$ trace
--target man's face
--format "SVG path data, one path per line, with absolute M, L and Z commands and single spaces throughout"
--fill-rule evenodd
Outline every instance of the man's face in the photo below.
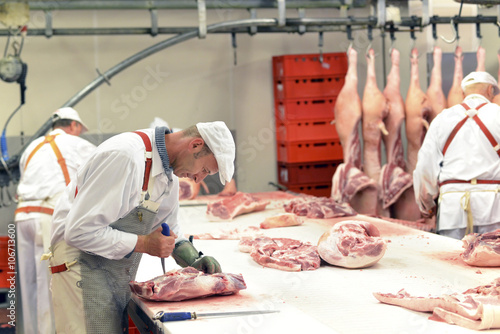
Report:
M 194 146 L 184 152 L 172 163 L 173 173 L 179 177 L 186 177 L 191 179 L 198 183 L 199 183 L 208 175 L 212 175 L 218 172 L 218 166 L 214 154 L 208 154 L 204 155 L 200 154 L 201 146 Z

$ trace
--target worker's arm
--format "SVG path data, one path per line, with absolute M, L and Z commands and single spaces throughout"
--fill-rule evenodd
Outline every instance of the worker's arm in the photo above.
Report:
M 187 240 L 182 240 L 176 244 L 174 249 L 172 253 L 172 257 L 173 257 L 179 266 L 184 267 L 190 266 L 209 274 L 221 272 L 221 268 L 220 265 L 216 259 L 210 256 L 205 256 L 200 252 L 198 252 L 191 242 Z

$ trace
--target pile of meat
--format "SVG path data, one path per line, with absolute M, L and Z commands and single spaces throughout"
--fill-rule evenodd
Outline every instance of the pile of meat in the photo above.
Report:
M 266 200 L 262 200 L 250 194 L 241 192 L 237 192 L 236 194 L 217 201 L 212 202 L 208 204 L 206 213 L 209 220 L 211 221 L 230 220 L 239 215 L 252 212 L 263 211 L 270 202 Z
M 218 273 L 212 274 L 206 274 L 191 267 L 187 267 L 181 269 L 169 271 L 166 274 L 145 282 L 130 281 L 129 285 L 132 292 L 145 299 L 157 301 L 178 301 L 215 295 L 228 295 L 236 293 L 241 290 L 246 289 L 246 285 L 241 274 Z
M 286 212 L 293 213 L 299 216 L 305 216 L 309 218 L 330 218 L 348 216 L 353 216 L 357 214 L 348 203 L 338 203 L 332 198 L 309 196 L 303 196 L 284 204 L 284 209 Z
M 371 223 L 350 220 L 338 223 L 332 227 L 330 231 L 323 234 L 318 243 L 318 252 L 321 258 L 330 264 L 347 268 L 361 268 L 373 265 L 379 261 L 384 255 L 387 247 L 386 243 L 380 236 L 378 229 Z
M 193 239 L 212 240 L 238 240 L 244 237 L 255 237 L 264 235 L 260 231 L 259 227 L 254 226 L 250 226 L 246 228 L 223 229 L 216 231 L 210 232 L 193 235 Z M 189 238 L 190 234 L 185 237 Z
M 198 194 L 200 189 L 200 185 L 203 186 L 204 190 L 208 193 L 209 192 L 208 188 L 204 182 L 202 181 L 201 183 L 197 183 L 193 180 L 189 178 L 179 178 L 179 200 L 190 200 L 195 198 Z
M 476 233 L 467 235 L 462 239 L 464 251 L 461 256 L 465 263 L 473 266 L 488 267 L 500 267 L 500 228 L 498 230 L 482 234 L 478 234 Z
M 447 294 L 437 297 L 414 297 L 410 295 L 403 289 L 396 294 L 384 293 L 374 293 L 375 298 L 383 303 L 400 306 L 411 310 L 423 312 L 432 312 L 433 314 L 429 319 L 458 325 L 473 330 L 480 330 L 496 328 L 500 328 L 500 278 L 497 278 L 493 283 L 467 290 L 462 293 Z
M 303 224 L 304 220 L 295 214 L 291 213 L 287 213 L 283 214 L 280 214 L 266 218 L 260 225 L 260 229 L 266 229 L 282 227 L 298 226 Z
M 297 240 L 284 238 L 279 238 L 260 237 L 256 238 L 241 238 L 239 245 L 240 252 L 248 252 L 254 261 L 263 266 L 277 269 L 285 271 L 291 271 L 314 270 L 319 268 L 321 261 L 317 251 L 317 247 L 309 243 Z

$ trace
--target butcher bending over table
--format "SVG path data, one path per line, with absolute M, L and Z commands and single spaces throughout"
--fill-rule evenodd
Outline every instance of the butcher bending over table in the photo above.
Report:
M 78 172 L 76 179 L 69 184 L 55 209 L 51 245 L 51 254 L 47 254 L 52 272 L 52 288 L 57 333 L 122 333 L 128 331 L 128 319 L 126 309 L 130 296 L 129 281 L 134 280 L 142 253 L 160 257 L 172 256 L 181 267 L 191 266 L 207 273 L 221 272 L 220 264 L 212 256 L 202 256 L 189 241 L 183 238 L 177 221 L 179 188 L 178 177 L 188 177 L 200 183 L 207 175 L 218 173 L 222 183 L 230 181 L 234 171 L 235 145 L 229 130 L 223 122 L 197 124 L 179 132 L 171 133 L 165 126 L 120 134 L 102 143 Z M 172 232 L 170 237 L 162 234 L 161 223 L 168 223 Z
M 498 143 L 500 139 L 500 106 L 491 102 L 499 92 L 497 81 L 488 72 L 472 72 L 463 79 L 461 85 L 465 95 L 463 102 L 441 112 L 431 123 L 418 155 L 418 161 L 413 175 L 415 195 L 421 212 L 426 217 L 433 216 L 436 212 L 435 198 L 439 195 L 438 201 L 437 228 L 439 234 L 459 239 L 472 232 L 483 233 L 492 231 L 500 228 L 500 198 L 498 192 L 500 184 L 500 147 Z

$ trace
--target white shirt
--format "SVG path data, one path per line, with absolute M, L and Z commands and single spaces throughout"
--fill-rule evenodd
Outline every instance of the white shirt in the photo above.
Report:
M 418 161 L 413 175 L 415 196 L 421 211 L 426 211 L 434 206 L 434 198 L 441 192 L 441 201 L 439 207 L 439 229 L 465 228 L 467 224 L 467 214 L 463 207 L 466 203 L 466 191 L 470 190 L 470 202 L 474 221 L 474 225 L 487 225 L 500 222 L 500 198 L 493 190 L 500 189 L 499 185 L 480 184 L 476 185 L 454 183 L 445 185 L 439 189 L 438 183 L 448 180 L 471 180 L 475 178 L 483 180 L 500 180 L 500 158 L 483 132 L 472 118 L 468 119 L 457 133 L 443 157 L 442 151 L 450 134 L 455 127 L 466 115 L 465 109 L 461 105 L 457 105 L 442 111 L 432 122 L 418 154 Z M 500 106 L 490 103 L 479 109 L 478 116 L 495 138 L 500 143 Z M 463 100 L 471 109 L 489 101 L 484 97 L 477 94 L 471 94 Z
M 112 229 L 109 225 L 128 214 L 131 210 L 139 205 L 145 169 L 145 147 L 140 135 L 130 132 L 117 135 L 102 143 L 77 173 L 76 181 L 71 182 L 56 206 L 53 218 L 53 230 L 51 244 L 55 245 L 59 241 L 65 240 L 67 244 L 83 251 L 92 253 L 110 259 L 121 259 L 133 251 L 137 242 L 137 235 Z M 153 151 L 152 166 L 150 178 L 154 178 L 154 185 L 149 199 L 160 204 L 154 223 L 154 229 L 158 228 L 165 221 L 177 236 L 181 235 L 177 220 L 179 188 L 178 179 L 174 174 L 171 182 L 165 173 L 154 139 L 154 129 L 149 129 L 141 130 L 153 139 L 152 144 Z M 76 188 L 79 192 L 75 198 Z
M 63 172 L 54 151 L 49 143 L 42 146 L 31 158 L 26 169 L 26 163 L 29 156 L 32 152 L 41 142 L 45 140 L 45 137 L 41 137 L 34 140 L 26 149 L 21 156 L 19 168 L 21 177 L 17 190 L 17 194 L 20 201 L 19 207 L 30 205 L 43 205 L 46 203 L 51 204 L 50 199 L 61 193 L 65 189 L 66 184 Z M 70 179 L 74 179 L 77 170 L 91 154 L 96 149 L 95 145 L 77 136 L 68 134 L 61 129 L 54 129 L 48 135 L 56 135 L 54 140 L 65 161 Z M 39 213 L 17 213 L 16 220 L 28 219 L 28 215 L 36 215 Z

